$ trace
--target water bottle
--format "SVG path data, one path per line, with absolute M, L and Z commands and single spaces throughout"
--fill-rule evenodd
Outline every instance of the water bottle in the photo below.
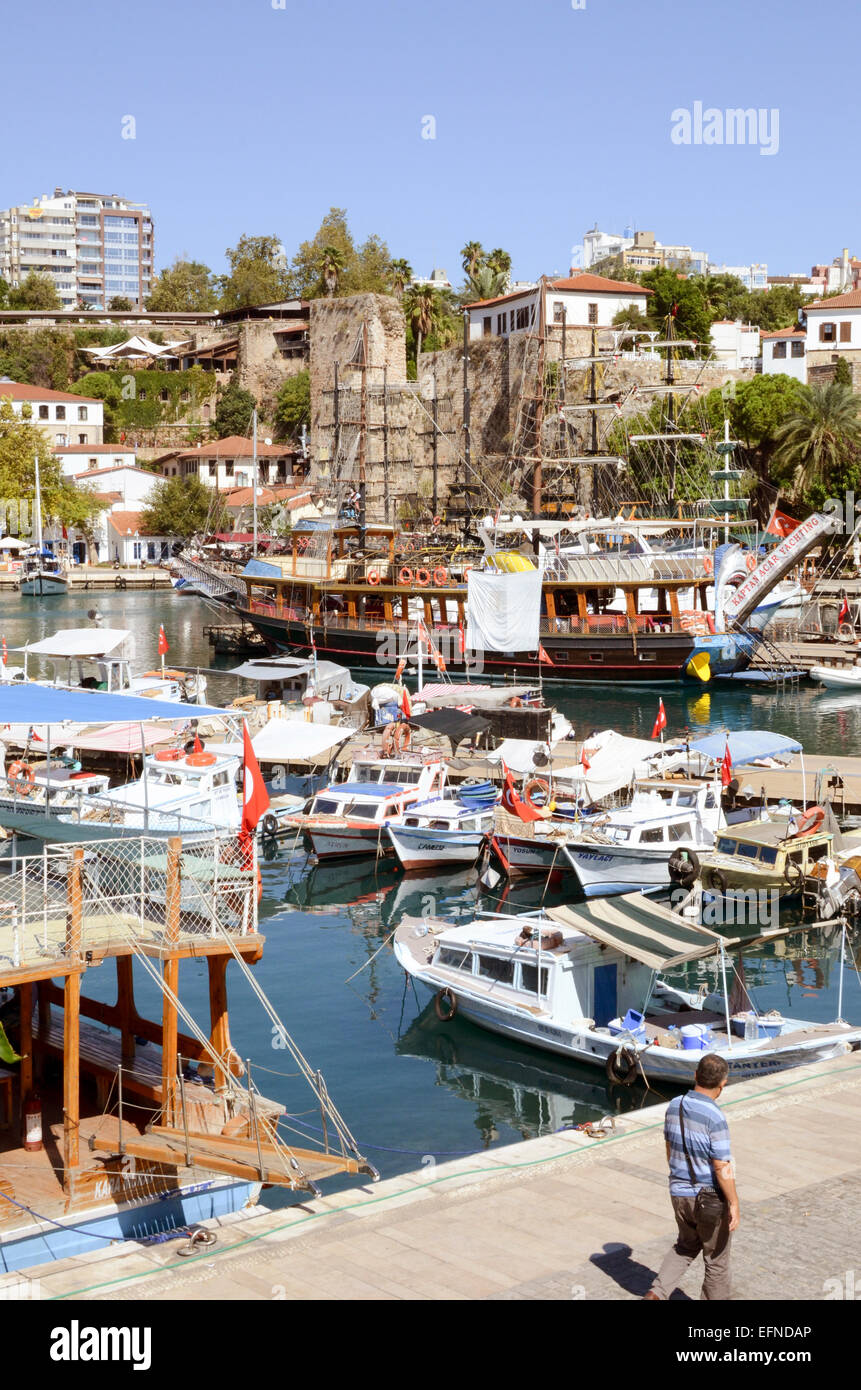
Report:
M 755 1015 L 748 1013 L 745 1019 L 745 1026 L 744 1037 L 745 1041 L 753 1041 L 758 1039 L 759 1033 L 758 1021 Z

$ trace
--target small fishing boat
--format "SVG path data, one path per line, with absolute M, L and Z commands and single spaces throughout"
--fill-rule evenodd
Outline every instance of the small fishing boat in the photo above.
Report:
M 784 897 L 800 893 L 817 865 L 828 859 L 838 862 L 861 851 L 861 830 L 841 832 L 829 807 L 812 806 L 805 813 L 729 827 L 718 835 L 713 849 L 698 857 L 690 850 L 691 872 L 706 890 L 723 894 L 734 891 L 777 889 Z
M 202 702 L 206 692 L 206 677 L 200 673 L 171 669 L 157 669 L 138 674 L 133 673 L 130 653 L 133 638 L 131 630 L 94 627 L 61 629 L 50 636 L 14 649 L 25 656 L 20 679 L 67 690 L 92 689 L 117 694 L 141 695 L 156 700 Z M 48 679 L 33 675 L 33 661 L 37 658 L 46 662 L 52 667 L 52 676 Z
M 492 830 L 494 817 L 492 809 L 480 809 L 475 805 L 444 798 L 413 805 L 400 819 L 388 824 L 388 836 L 399 862 L 405 871 L 425 871 L 432 867 L 445 868 L 451 865 L 472 866 L 477 862 Z
M 35 532 L 35 547 L 25 554 L 23 570 L 19 590 L 22 595 L 44 597 L 64 595 L 69 592 L 69 580 L 52 551 L 44 546 L 43 538 L 39 461 L 37 449 L 34 460 L 35 470 L 35 499 L 34 510 Z
M 861 689 L 861 660 L 851 664 L 819 665 L 810 666 L 808 673 L 810 678 L 829 688 L 838 689 Z
M 861 1050 L 861 1029 L 842 1022 L 842 978 L 837 1020 L 830 1023 L 758 1015 L 750 1009 L 733 1013 L 727 986 L 727 950 L 787 934 L 783 927 L 745 941 L 723 937 L 638 893 L 508 916 L 486 912 L 457 927 L 437 918 L 404 917 L 394 933 L 394 953 L 404 970 L 434 994 L 438 1019 L 445 1022 L 456 1015 L 517 1041 L 605 1069 L 610 1081 L 628 1083 L 643 1077 L 690 1085 L 704 1049 L 726 1059 L 731 1081 L 777 1071 Z M 716 989 L 701 997 L 664 976 L 676 967 L 709 959 L 716 968 Z
M 154 835 L 181 835 L 184 840 L 200 839 L 217 831 L 239 831 L 241 813 L 236 791 L 236 781 L 242 763 L 241 756 L 214 753 L 203 749 L 189 752 L 182 748 L 169 748 L 144 757 L 141 777 L 89 799 L 71 812 L 61 815 L 64 822 L 85 824 L 97 822 Z

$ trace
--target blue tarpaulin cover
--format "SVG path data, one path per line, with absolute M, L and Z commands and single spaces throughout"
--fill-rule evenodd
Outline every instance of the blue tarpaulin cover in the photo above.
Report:
M 72 691 L 39 685 L 33 682 L 0 683 L 0 723 L 58 724 L 65 722 L 84 724 L 110 723 L 117 721 L 188 720 L 202 716 L 230 713 L 216 707 L 160 700 L 139 696 L 84 690 Z
M 747 730 L 741 731 L 713 733 L 689 744 L 691 751 L 717 762 L 723 759 L 728 741 L 731 760 L 734 766 L 771 758 L 786 759 L 802 751 L 802 746 L 798 741 L 768 730 Z

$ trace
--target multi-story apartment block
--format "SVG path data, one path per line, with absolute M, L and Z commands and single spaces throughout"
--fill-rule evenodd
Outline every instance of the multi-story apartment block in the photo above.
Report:
M 639 272 L 666 267 L 693 274 L 706 274 L 710 260 L 705 252 L 695 250 L 687 245 L 669 245 L 656 241 L 654 233 L 649 231 L 635 231 L 628 227 L 623 235 L 602 232 L 596 226 L 584 235 L 582 250 L 576 246 L 572 274 L 576 268 L 586 269 L 607 257 L 621 257 L 623 264 Z
M 0 211 L 0 276 L 15 288 L 33 271 L 51 277 L 64 307 L 107 308 L 113 298 L 122 297 L 141 309 L 153 286 L 153 224 L 149 208 L 114 195 L 103 195 L 55 189 L 53 197 L 44 196 L 29 206 L 23 205 Z

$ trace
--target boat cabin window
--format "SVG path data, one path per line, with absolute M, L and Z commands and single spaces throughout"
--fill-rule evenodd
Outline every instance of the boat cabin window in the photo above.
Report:
M 333 800 L 317 798 L 314 804 L 314 810 L 316 814 L 322 814 L 329 815 L 338 814 L 340 809 L 340 803 Z
M 349 809 L 349 814 L 354 818 L 372 821 L 377 820 L 377 812 L 379 808 L 379 803 L 369 803 L 354 802 Z M 393 805 L 388 805 L 385 809 L 390 813 L 393 809 Z
M 419 782 L 421 775 L 421 768 L 402 768 L 396 769 L 394 777 L 389 776 L 388 780 L 396 780 L 399 784 L 406 785 L 414 785 Z
M 705 801 L 705 807 L 708 809 L 714 809 L 715 805 L 715 798 L 713 790 L 709 788 L 706 794 Z
M 631 831 L 629 827 L 617 826 L 608 826 L 605 832 L 610 840 L 616 843 L 623 843 L 629 841 L 631 836 Z
M 717 849 L 719 853 L 731 856 L 735 854 L 738 846 L 736 841 L 725 837 L 720 837 L 717 843 Z
M 514 971 L 515 967 L 513 959 L 504 959 L 490 956 L 478 955 L 478 974 L 483 978 L 489 979 L 499 983 L 512 985 L 514 981 Z
M 404 818 L 403 824 L 407 827 L 417 827 L 420 823 L 418 817 L 414 816 Z
M 213 779 L 213 786 L 216 787 L 227 785 L 230 780 L 229 772 L 225 770 L 216 773 Z
M 381 781 L 383 776 L 383 769 L 375 767 L 371 765 L 359 765 L 353 769 L 349 780 L 361 783 L 377 783 Z
M 641 833 L 640 839 L 640 843 L 644 844 L 653 843 L 662 843 L 664 839 L 664 826 L 645 828 Z
M 759 858 L 761 863 L 772 866 L 776 864 L 777 860 L 777 849 L 773 847 L 763 846 L 760 850 Z
M 696 793 L 692 791 L 687 791 L 678 793 L 676 804 L 678 808 L 689 808 L 695 806 L 696 802 Z
M 538 969 L 537 965 L 522 963 L 520 967 L 521 975 L 521 989 L 527 992 L 535 993 L 538 986 Z M 542 967 L 540 973 L 540 993 L 546 996 L 548 983 L 548 971 L 546 967 Z
M 436 818 L 428 821 L 428 829 L 444 830 L 448 830 L 451 828 L 448 820 Z
M 668 833 L 670 842 L 676 842 L 692 838 L 692 827 L 690 822 L 682 822 L 671 824 L 668 828 Z
M 738 842 L 737 849 L 737 856 L 742 858 L 751 859 L 756 859 L 759 847 L 755 844 L 751 844 L 743 842 Z
M 827 856 L 830 846 L 826 840 L 821 842 L 812 844 L 807 846 L 807 852 L 808 862 L 817 862 Z
M 442 946 L 439 950 L 436 962 L 438 965 L 456 969 L 464 969 L 472 973 L 472 957 L 470 951 L 462 949 Z

